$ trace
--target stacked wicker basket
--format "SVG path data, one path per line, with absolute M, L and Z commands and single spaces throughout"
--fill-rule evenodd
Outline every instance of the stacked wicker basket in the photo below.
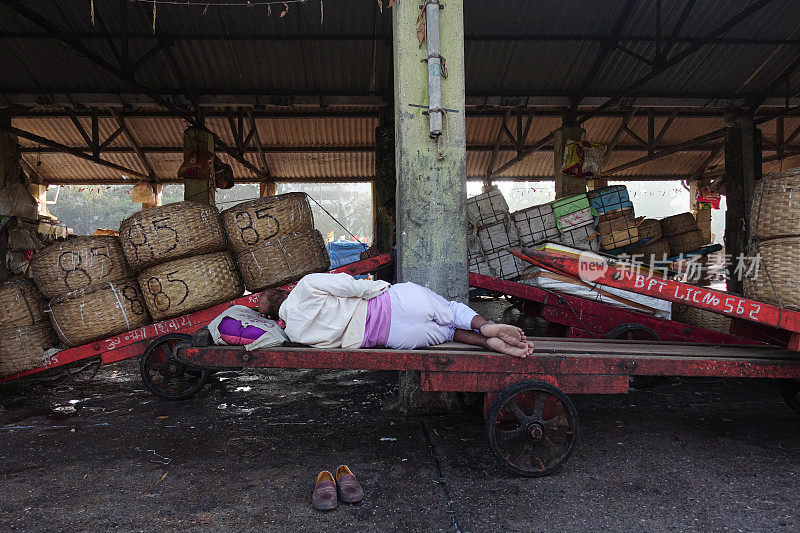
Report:
M 226 242 L 220 222 L 219 212 L 215 207 L 192 202 L 179 202 L 135 213 L 120 224 L 120 236 L 122 247 L 130 265 L 138 274 L 138 282 L 145 305 L 155 320 L 162 320 L 208 307 L 236 298 L 243 293 L 243 287 L 232 257 L 226 250 Z
M 744 278 L 744 289 L 746 297 L 772 304 L 787 307 L 800 307 L 800 282 L 797 277 L 800 273 L 800 199 L 795 191 L 800 192 L 800 167 L 786 172 L 766 176 L 757 182 L 755 187 L 750 222 L 751 244 L 750 255 L 760 254 L 759 266 L 756 278 L 748 277 Z
M 265 197 L 238 204 L 222 212 L 222 222 L 231 250 L 234 254 L 247 290 L 253 292 L 295 281 L 309 273 L 326 271 L 331 265 L 322 235 L 315 229 L 308 197 L 305 193 L 289 193 L 281 195 Z
M 126 261 L 118 238 L 111 236 L 86 236 L 78 237 L 55 243 L 35 254 L 30 265 L 32 277 L 45 299 L 49 301 L 48 310 L 53 327 L 63 343 L 68 346 L 75 346 L 146 325 L 150 320 L 141 298 L 141 293 Z
M 663 237 L 667 239 L 671 256 L 675 256 L 697 250 L 703 247 L 707 242 L 705 237 L 700 229 L 694 216 L 689 212 L 679 214 L 670 216 L 660 220 Z
M 0 337 L 0 375 L 5 375 L 29 369 L 39 365 L 42 360 L 44 351 L 56 344 L 57 340 L 46 316 L 44 300 L 32 281 L 25 279 L 7 281 L 0 286 Z

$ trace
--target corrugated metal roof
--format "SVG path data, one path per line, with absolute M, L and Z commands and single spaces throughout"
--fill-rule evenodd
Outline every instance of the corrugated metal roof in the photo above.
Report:
M 182 36 L 171 41 L 170 52 L 159 51 L 135 73 L 138 82 L 159 93 L 240 94 L 243 101 L 261 95 L 386 95 L 389 91 L 391 9 L 359 0 L 323 2 L 324 22 L 317 3 L 292 4 L 283 18 L 277 5 L 269 16 L 265 7 L 240 8 L 158 5 L 156 35 L 152 35 L 152 5 L 136 2 L 127 3 L 130 55 L 134 60 L 150 51 L 159 37 Z M 688 0 L 662 2 L 662 28 L 655 28 L 656 2 L 638 1 L 629 13 L 622 13 L 626 0 L 508 0 L 492 3 L 465 1 L 466 95 L 531 95 L 572 96 L 580 90 L 602 46 L 598 37 L 609 33 L 619 16 L 627 16 L 621 35 L 670 35 Z M 710 44 L 636 90 L 631 95 L 752 95 L 764 90 L 800 54 L 800 45 Z M 46 101 L 55 93 L 133 94 L 138 91 L 54 38 L 0 37 L 0 93 L 24 92 Z M 373 145 L 377 117 L 345 118 L 257 119 L 260 141 L 269 148 L 348 148 Z M 289 179 L 368 177 L 374 173 L 374 158 L 370 152 L 267 153 L 272 175 Z M 24 5 L 53 21 L 66 31 L 84 34 L 100 32 L 100 18 L 111 32 L 121 31 L 117 2 L 94 2 L 98 20 L 92 25 L 87 4 L 78 8 L 72 0 L 31 0 Z M 800 14 L 796 0 L 775 0 L 723 35 L 732 38 L 800 39 Z M 613 49 L 586 90 L 589 95 L 617 95 L 650 70 L 651 66 L 618 49 Z M 700 38 L 752 4 L 751 0 L 706 0 L 695 4 L 678 37 Z M 129 118 L 126 122 L 140 145 L 153 148 L 179 147 L 186 123 L 179 118 Z M 41 161 L 42 174 L 53 180 L 107 179 L 117 174 L 64 154 L 26 154 L 26 161 Z M 71 146 L 84 146 L 84 140 L 68 117 L 14 119 L 14 126 Z M 625 175 L 680 175 L 696 170 L 708 152 L 685 152 L 625 171 Z M 677 118 L 660 143 L 675 144 L 724 126 L 721 118 Z M 467 144 L 484 147 L 493 144 L 502 123 L 499 117 L 467 117 Z M 503 176 L 540 177 L 552 174 L 552 153 L 543 149 L 504 172 Z M 623 118 L 594 118 L 585 124 L 589 140 L 610 142 Z M 0 33 L 40 32 L 36 26 L 4 5 L 0 6 Z M 150 152 L 147 157 L 160 179 L 173 179 L 181 155 Z M 533 143 L 560 127 L 560 117 L 535 117 L 525 142 Z M 468 175 L 484 176 L 492 153 L 485 150 L 468 153 Z M 657 48 L 654 43 L 627 39 L 621 43 L 632 53 L 652 58 Z M 208 126 L 230 145 L 235 144 L 227 118 L 208 118 Z M 112 65 L 117 63 L 105 39 L 84 39 L 86 45 Z M 131 152 L 103 153 L 104 158 L 142 171 L 140 160 Z M 608 167 L 641 157 L 645 153 L 617 150 L 609 158 Z M 643 139 L 647 137 L 647 118 L 637 115 L 628 127 Z M 99 119 L 100 141 L 117 130 L 113 118 Z M 505 149 L 496 156 L 495 169 L 516 154 Z M 353 39 L 318 41 L 302 36 L 345 36 Z M 764 138 L 775 139 L 774 123 L 763 124 Z M 249 179 L 251 173 L 234 161 L 236 176 Z M 526 40 L 527 36 L 555 35 L 560 38 L 548 41 Z M 786 136 L 800 123 L 800 119 L 786 119 Z M 378 110 L 374 107 L 328 107 L 329 110 Z M 693 45 L 679 42 L 672 47 L 673 56 Z M 619 145 L 636 145 L 634 138 L 623 133 Z M 128 140 L 120 135 L 110 146 L 128 147 Z M 789 80 L 794 90 L 800 83 L 800 68 Z M 566 35 L 589 37 L 575 42 L 561 38 Z M 247 153 L 248 160 L 260 167 L 256 153 Z M 656 134 L 667 119 L 660 117 L 655 120 Z M 79 122 L 90 132 L 90 119 L 82 117 Z M 204 39 L 208 35 L 226 36 L 217 40 Z M 282 41 L 269 37 L 293 36 Z M 515 120 L 508 127 L 516 134 Z M 504 35 L 521 38 L 503 40 Z

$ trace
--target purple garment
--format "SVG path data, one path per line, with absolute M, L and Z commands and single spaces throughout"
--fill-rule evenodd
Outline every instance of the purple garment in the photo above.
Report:
M 220 323 L 218 329 L 223 341 L 230 345 L 244 345 L 252 343 L 264 334 L 265 329 L 260 327 L 251 325 L 243 327 L 240 321 L 230 317 L 224 317 Z
M 378 346 L 385 347 L 389 336 L 391 321 L 391 303 L 388 291 L 384 291 L 381 295 L 368 300 L 367 315 L 364 339 L 362 344 L 362 348 L 366 348 Z

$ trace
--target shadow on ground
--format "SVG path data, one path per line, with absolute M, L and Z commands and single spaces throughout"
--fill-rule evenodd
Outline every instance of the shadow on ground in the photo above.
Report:
M 217 530 L 362 531 L 701 530 L 797 530 L 800 525 L 797 485 L 800 468 L 800 418 L 783 404 L 775 384 L 764 381 L 662 381 L 650 389 L 613 397 L 573 396 L 584 428 L 577 452 L 561 472 L 544 479 L 515 478 L 501 469 L 484 444 L 482 421 L 465 415 L 425 418 L 397 416 L 383 407 L 393 393 L 394 373 L 347 371 L 273 371 L 220 374 L 225 390 L 208 388 L 192 401 L 165 403 L 144 391 L 132 360 L 104 368 L 93 383 L 78 391 L 65 380 L 26 381 L 0 386 L 0 472 L 4 494 L 0 504 L 0 530 Z M 347 463 L 365 485 L 365 502 L 323 515 L 310 509 L 310 492 L 318 470 L 335 468 Z

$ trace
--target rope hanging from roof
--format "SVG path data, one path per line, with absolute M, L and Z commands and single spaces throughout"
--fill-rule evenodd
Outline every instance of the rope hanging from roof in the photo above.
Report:
M 191 7 L 202 7 L 204 16 L 207 12 L 209 7 L 242 7 L 251 8 L 261 6 L 266 6 L 268 16 L 271 16 L 271 5 L 283 5 L 284 9 L 278 14 L 282 18 L 287 14 L 289 9 L 289 4 L 300 3 L 305 3 L 309 0 L 132 0 L 134 1 L 147 4 L 152 4 L 153 8 L 152 17 L 152 32 L 156 33 L 156 27 L 157 7 L 159 4 Z M 94 25 L 95 16 L 94 13 L 94 0 L 90 0 L 90 8 L 92 23 Z M 322 26 L 323 14 L 323 0 L 320 0 L 320 23 Z

